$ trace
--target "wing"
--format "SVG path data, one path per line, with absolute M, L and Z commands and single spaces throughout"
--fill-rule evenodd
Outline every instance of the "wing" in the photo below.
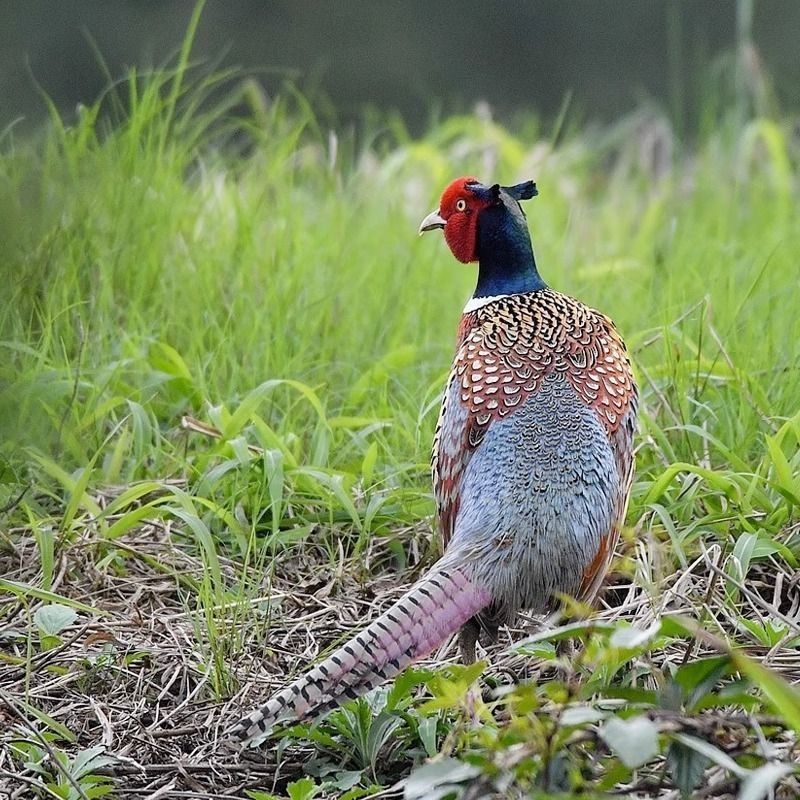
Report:
M 603 363 L 595 366 L 594 373 L 602 377 L 599 388 L 594 387 L 598 383 L 591 371 L 585 372 L 582 380 L 576 378 L 573 384 L 579 392 L 598 412 L 608 435 L 620 479 L 620 491 L 617 498 L 615 519 L 611 529 L 602 539 L 597 553 L 585 571 L 578 595 L 579 599 L 591 602 L 599 590 L 614 553 L 626 514 L 633 477 L 634 453 L 633 445 L 638 408 L 638 394 L 626 348 L 612 321 L 606 317 L 601 317 L 605 324 L 604 337 L 607 343 L 604 348 Z
M 636 414 L 636 388 L 624 344 L 609 318 L 573 299 L 547 289 L 537 292 L 505 296 L 464 315 L 459 328 L 457 351 L 442 404 L 434 441 L 432 464 L 434 491 L 445 548 L 452 536 L 458 511 L 460 482 L 471 457 L 494 420 L 513 414 L 553 371 L 561 372 L 584 403 L 596 412 L 612 443 L 625 492 L 618 505 L 621 525 L 632 469 L 632 437 Z M 604 544 L 610 560 L 614 535 Z M 596 573 L 607 560 L 599 556 Z
M 638 400 L 634 383 L 634 391 L 629 408 L 615 432 L 610 435 L 610 441 L 620 477 L 620 491 L 618 496 L 614 523 L 611 529 L 602 539 L 597 553 L 584 572 L 583 578 L 578 594 L 578 598 L 590 603 L 597 594 L 607 571 L 619 538 L 619 534 L 626 515 L 633 475 L 633 440 L 635 432 Z

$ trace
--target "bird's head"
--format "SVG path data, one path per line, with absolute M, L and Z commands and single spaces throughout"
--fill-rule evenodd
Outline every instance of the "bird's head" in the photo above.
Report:
M 466 264 L 479 260 L 478 243 L 479 218 L 491 208 L 504 215 L 525 219 L 518 201 L 532 198 L 538 194 L 535 183 L 531 181 L 509 187 L 502 187 L 498 184 L 486 186 L 473 177 L 461 177 L 450 183 L 442 194 L 438 209 L 427 216 L 420 225 L 419 233 L 442 228 L 448 245 L 456 259 Z

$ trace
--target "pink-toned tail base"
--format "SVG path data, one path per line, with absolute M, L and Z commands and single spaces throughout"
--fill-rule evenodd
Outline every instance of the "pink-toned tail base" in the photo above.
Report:
M 359 634 L 302 677 L 275 695 L 263 706 L 238 722 L 231 730 L 231 734 L 244 741 L 265 733 L 280 721 L 316 717 L 350 700 L 363 695 L 384 681 L 398 674 L 414 661 L 425 657 L 492 600 L 487 590 L 475 586 L 458 568 L 435 569 L 419 581 L 397 602 Z

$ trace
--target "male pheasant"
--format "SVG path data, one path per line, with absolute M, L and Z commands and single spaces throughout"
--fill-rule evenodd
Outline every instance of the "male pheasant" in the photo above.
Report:
M 623 341 L 608 317 L 546 286 L 537 270 L 526 221 L 520 202 L 538 194 L 533 181 L 511 187 L 485 186 L 473 178 L 460 178 L 446 187 L 437 210 L 423 220 L 419 233 L 439 228 L 459 262 L 479 262 L 477 288 L 466 305 L 458 331 L 456 355 L 445 390 L 434 441 L 432 463 L 434 489 L 445 550 L 441 560 L 393 606 L 341 648 L 236 725 L 232 733 L 245 740 L 260 735 L 280 721 L 316 716 L 363 694 L 430 653 L 458 630 L 463 661 L 473 662 L 478 633 L 512 622 L 521 609 L 544 613 L 565 593 L 588 602 L 595 596 L 609 564 L 625 514 L 633 470 L 633 440 L 637 409 L 637 390 Z

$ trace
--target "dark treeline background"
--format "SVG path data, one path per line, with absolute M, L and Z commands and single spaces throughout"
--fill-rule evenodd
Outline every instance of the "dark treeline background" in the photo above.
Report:
M 501 117 L 530 112 L 553 118 L 567 96 L 585 119 L 609 120 L 649 99 L 662 105 L 678 127 L 693 124 L 706 97 L 720 90 L 715 81 L 745 41 L 753 40 L 757 69 L 770 78 L 774 96 L 785 109 L 800 108 L 800 2 L 793 0 L 569 0 L 432 2 L 428 0 L 315 2 L 291 0 L 209 0 L 204 10 L 193 54 L 197 59 L 256 70 L 267 92 L 274 92 L 288 77 L 340 121 L 356 118 L 366 106 L 399 111 L 413 131 L 422 129 L 432 115 L 468 109 L 482 99 Z M 128 66 L 162 65 L 178 48 L 194 4 L 185 0 L 0 0 L 0 130 L 14 120 L 23 127 L 34 126 L 47 114 L 37 84 L 65 111 L 93 100 L 106 83 L 92 40 L 115 78 Z

